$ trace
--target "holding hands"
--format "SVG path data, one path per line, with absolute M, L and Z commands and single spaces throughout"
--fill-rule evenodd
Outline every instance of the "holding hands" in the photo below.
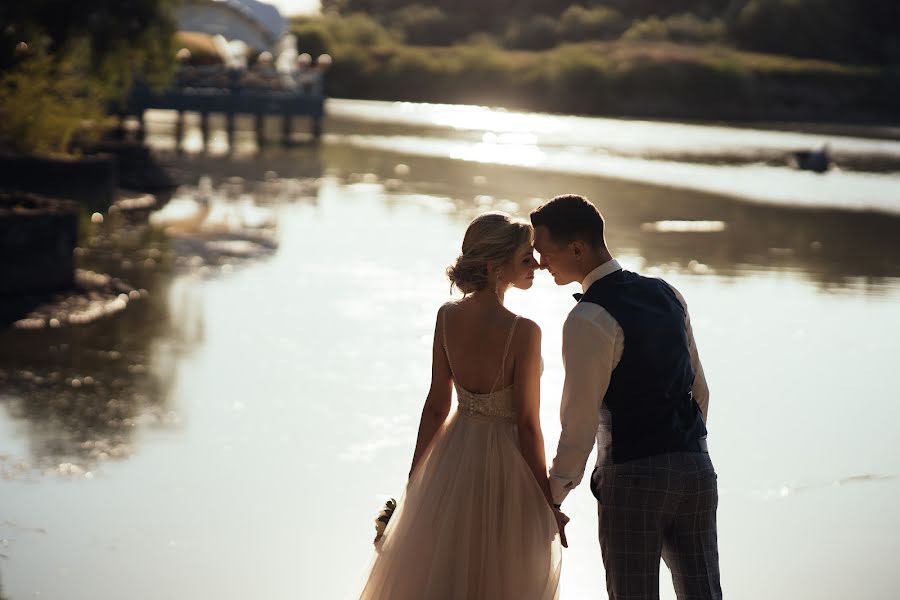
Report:
M 555 516 L 560 536 L 560 540 L 563 547 L 568 548 L 567 540 L 565 532 L 565 526 L 571 519 L 557 507 L 553 507 L 554 516 Z

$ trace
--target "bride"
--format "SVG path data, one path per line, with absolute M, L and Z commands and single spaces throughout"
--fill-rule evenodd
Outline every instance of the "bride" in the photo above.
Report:
M 560 544 L 566 545 L 564 527 L 569 518 L 554 509 L 549 487 L 540 420 L 541 331 L 536 324 L 509 311 L 502 305 L 507 288 L 530 289 L 538 265 L 533 255 L 531 226 L 494 211 L 477 217 L 468 227 L 457 262 L 446 271 L 451 282 L 463 292 L 463 298 L 440 307 L 434 332 L 432 380 L 423 410 L 407 490 L 376 547 L 377 552 L 360 598 L 364 600 L 550 600 L 558 598 L 561 557 Z M 452 386 L 457 392 L 457 409 L 451 413 Z

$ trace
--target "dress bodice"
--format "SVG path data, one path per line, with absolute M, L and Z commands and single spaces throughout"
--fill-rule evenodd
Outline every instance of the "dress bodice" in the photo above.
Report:
M 454 380 L 458 401 L 458 412 L 470 416 L 496 418 L 511 422 L 515 420 L 516 413 L 513 407 L 513 390 L 512 386 L 486 394 L 472 393 L 461 386 Z

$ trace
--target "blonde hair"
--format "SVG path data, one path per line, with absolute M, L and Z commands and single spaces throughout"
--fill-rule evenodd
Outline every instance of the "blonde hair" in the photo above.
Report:
M 531 244 L 533 237 L 533 229 L 530 224 L 515 219 L 508 214 L 501 212 L 489 212 L 478 216 L 468 226 L 462 244 L 462 252 L 446 271 L 452 287 L 457 287 L 464 295 L 485 289 L 489 282 L 488 264 L 492 262 L 504 264 L 513 258 L 517 249 L 526 243 Z

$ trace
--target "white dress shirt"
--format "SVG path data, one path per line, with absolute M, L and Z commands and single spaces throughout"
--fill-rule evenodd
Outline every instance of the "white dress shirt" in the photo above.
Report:
M 603 404 L 612 373 L 622 357 L 625 341 L 623 329 L 607 310 L 596 304 L 588 302 L 578 302 L 564 322 L 562 351 L 565 374 L 560 411 L 562 429 L 556 456 L 550 470 L 550 485 L 555 504 L 560 504 L 572 489 L 579 485 L 583 477 L 588 457 L 596 442 L 598 450 L 597 465 L 606 461 L 611 441 L 609 411 Z M 675 294 L 685 310 L 685 320 L 692 366 L 696 375 L 692 389 L 694 399 L 699 405 L 705 422 L 707 414 L 709 392 L 695 342 L 685 300 L 676 289 Z M 620 269 L 620 264 L 614 259 L 601 265 L 589 273 L 581 284 L 584 292 L 596 281 Z

